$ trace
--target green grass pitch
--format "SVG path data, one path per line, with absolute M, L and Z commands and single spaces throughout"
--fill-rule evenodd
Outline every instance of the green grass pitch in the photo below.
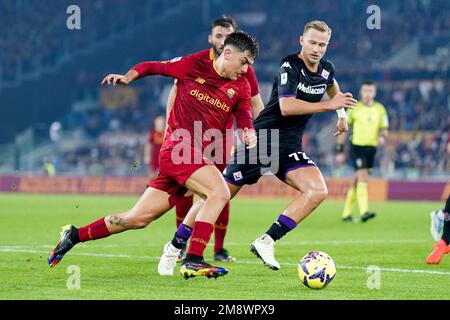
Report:
M 176 270 L 174 277 L 162 277 L 157 274 L 157 264 L 163 246 L 173 235 L 175 223 L 174 212 L 170 212 L 145 229 L 127 232 L 97 241 L 79 245 L 66 255 L 59 265 L 52 269 L 47 266 L 48 253 L 58 240 L 61 226 L 65 224 L 84 225 L 110 213 L 123 211 L 133 205 L 138 197 L 102 196 L 0 194 L 0 299 L 268 299 L 273 300 L 302 299 L 449 299 L 450 277 L 450 256 L 445 257 L 439 266 L 429 266 L 424 262 L 433 244 L 429 231 L 429 211 L 442 207 L 443 203 L 419 202 L 371 202 L 371 208 L 378 213 L 376 218 L 366 223 L 345 224 L 339 220 L 343 202 L 327 200 L 307 219 L 276 245 L 276 256 L 282 265 L 280 271 L 271 271 L 249 252 L 249 244 L 258 236 L 263 234 L 290 200 L 262 200 L 240 199 L 233 200 L 226 246 L 239 262 L 219 264 L 229 268 L 229 274 L 217 280 L 203 278 L 183 279 Z M 306 252 L 320 250 L 332 255 L 337 267 L 337 276 L 327 288 L 320 290 L 307 289 L 297 278 L 297 262 Z M 380 289 L 369 289 L 373 274 L 367 270 L 368 266 L 377 266 L 380 271 Z M 74 268 L 80 272 L 80 289 L 69 289 L 73 273 Z M 206 258 L 210 261 L 212 257 L 212 245 L 206 249 Z

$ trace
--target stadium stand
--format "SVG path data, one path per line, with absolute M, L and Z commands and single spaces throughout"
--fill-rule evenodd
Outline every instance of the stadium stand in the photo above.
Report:
M 187 54 L 207 47 L 206 32 L 209 20 L 225 12 L 236 18 L 241 28 L 255 35 L 260 42 L 261 54 L 255 66 L 264 102 L 268 99 L 272 78 L 281 58 L 298 49 L 298 37 L 305 22 L 316 18 L 326 20 L 333 30 L 327 57 L 334 62 L 341 87 L 356 95 L 362 80 L 375 80 L 379 86 L 378 100 L 387 105 L 392 133 L 388 146 L 377 155 L 383 169 L 375 174 L 386 176 L 416 178 L 423 176 L 440 176 L 450 168 L 448 160 L 450 120 L 450 74 L 449 59 L 450 37 L 449 2 L 444 0 L 428 1 L 411 0 L 399 2 L 379 1 L 378 5 L 383 8 L 383 24 L 381 30 L 354 27 L 366 23 L 365 11 L 371 1 L 316 1 L 313 6 L 283 9 L 292 6 L 289 0 L 240 3 L 235 0 L 213 3 L 206 9 L 200 2 L 187 2 L 181 12 L 174 11 L 171 1 L 134 1 L 132 7 L 123 0 L 77 1 L 83 12 L 83 29 L 78 32 L 67 32 L 64 13 L 68 3 L 62 1 L 38 16 L 39 2 L 24 0 L 19 1 L 5 0 L 0 3 L 0 27 L 10 30 L 0 35 L 0 98 L 8 104 L 14 101 L 8 90 L 38 91 L 44 103 L 32 102 L 21 123 L 11 124 L 8 119 L 24 110 L 1 110 L 4 130 L 1 135 L 5 157 L 0 158 L 0 172 L 22 171 L 42 173 L 43 162 L 51 158 L 58 174 L 109 175 L 127 175 L 133 163 L 142 164 L 144 143 L 153 118 L 164 113 L 165 100 L 171 81 L 161 77 L 144 79 L 126 88 L 101 88 L 98 83 L 107 72 L 124 72 L 134 63 L 145 59 L 159 60 Z M 346 175 L 346 169 L 337 169 L 334 161 L 333 142 L 330 134 L 336 120 L 332 113 L 314 117 L 304 141 L 306 151 L 320 166 L 325 173 L 331 175 Z M 36 83 L 49 74 L 68 74 L 67 81 L 51 80 L 55 85 L 52 89 L 41 87 Z M 60 123 L 62 135 L 56 142 L 49 139 L 48 130 L 54 122 Z M 187 10 L 202 16 L 195 21 L 185 19 Z M 139 164 L 132 172 L 145 175 L 147 168 Z M 21 11 L 21 23 L 11 23 L 16 11 Z M 172 19 L 161 21 L 156 18 L 168 14 Z M 42 130 L 29 125 L 40 122 Z M 49 16 L 59 17 L 48 25 Z M 77 65 L 80 54 L 86 62 Z M 32 140 L 24 138 L 31 129 Z

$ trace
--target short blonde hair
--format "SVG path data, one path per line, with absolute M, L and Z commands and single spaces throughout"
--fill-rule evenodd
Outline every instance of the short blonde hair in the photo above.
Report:
M 332 31 L 324 21 L 315 20 L 309 22 L 305 25 L 303 34 L 304 34 L 310 29 L 314 29 L 321 32 L 326 32 L 331 36 Z

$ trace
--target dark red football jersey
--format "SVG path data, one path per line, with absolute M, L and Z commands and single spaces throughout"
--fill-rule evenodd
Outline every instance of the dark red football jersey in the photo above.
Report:
M 253 129 L 251 113 L 251 99 L 250 86 L 246 78 L 240 77 L 234 81 L 221 76 L 216 69 L 214 61 L 209 61 L 193 56 L 189 56 L 182 58 L 176 58 L 169 61 L 156 61 L 142 62 L 131 68 L 137 72 L 139 78 L 151 75 L 162 75 L 178 79 L 176 99 L 168 120 L 167 137 L 162 148 L 174 146 L 173 135 L 176 129 L 179 137 L 180 133 L 184 139 L 184 133 L 189 133 L 192 140 L 191 146 L 196 147 L 194 141 L 202 141 L 203 148 L 210 143 L 201 137 L 206 130 L 213 129 L 219 130 L 225 137 L 225 130 L 231 116 L 235 115 L 238 128 L 242 129 L 246 128 Z

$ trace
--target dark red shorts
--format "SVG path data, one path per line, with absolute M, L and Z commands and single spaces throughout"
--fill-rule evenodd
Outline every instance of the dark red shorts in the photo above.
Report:
M 171 157 L 172 149 L 168 148 L 160 151 L 160 170 L 158 176 L 153 179 L 147 186 L 166 192 L 170 195 L 169 202 L 172 207 L 184 196 L 188 189 L 184 186 L 186 181 L 194 172 L 203 167 L 212 163 L 207 162 L 201 157 L 197 158 L 201 160 L 193 163 L 175 163 Z M 222 172 L 226 165 L 221 163 L 220 165 L 216 165 L 221 172 Z M 192 148 L 192 155 L 195 151 Z

